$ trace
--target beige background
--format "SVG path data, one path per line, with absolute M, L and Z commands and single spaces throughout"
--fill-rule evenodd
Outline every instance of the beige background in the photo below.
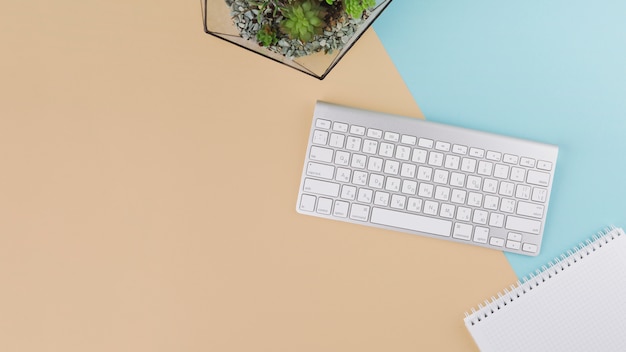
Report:
M 465 311 L 516 279 L 501 252 L 297 215 L 294 209 L 309 125 L 315 99 L 418 117 L 422 115 L 371 29 L 323 82 L 203 34 L 199 1 L 34 1 L 6 3 L 0 15 L 0 164 L 0 351 L 378 351 L 471 350 L 476 349 L 461 320 Z

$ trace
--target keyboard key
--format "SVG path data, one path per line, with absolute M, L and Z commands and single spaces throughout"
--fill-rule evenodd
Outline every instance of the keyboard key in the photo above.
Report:
M 348 185 L 344 185 L 341 189 L 341 193 L 340 197 L 343 199 L 350 200 L 354 200 L 356 196 L 357 188 L 353 186 Z
M 515 183 L 505 182 L 504 181 L 500 183 L 500 188 L 499 186 L 498 194 L 509 197 L 512 197 L 514 193 L 515 187 Z
M 498 181 L 494 179 L 485 179 L 484 181 L 482 190 L 485 192 L 494 194 L 497 192 L 498 186 Z
M 360 151 L 361 147 L 361 143 L 362 139 L 357 137 L 356 137 L 351 136 L 347 137 L 346 145 L 346 149 L 353 151 Z
M 335 201 L 335 205 L 333 211 L 333 215 L 337 217 L 346 218 L 348 215 L 349 203 L 342 201 L 337 201 L 339 200 Z
M 402 135 L 401 139 L 401 143 L 411 145 L 416 145 L 417 141 L 417 138 L 414 136 L 406 135 Z
M 450 151 L 450 147 L 451 147 L 450 143 L 439 141 L 438 140 L 435 144 L 435 149 L 441 151 L 446 151 L 444 152 Z
M 369 128 L 367 131 L 367 137 L 379 139 L 383 138 L 382 137 L 383 132 L 382 131 L 377 129 Z
M 515 155 L 509 154 L 504 154 L 503 159 L 503 161 L 504 163 L 516 165 L 518 163 L 519 157 Z
M 496 164 L 494 170 L 493 176 L 497 178 L 504 179 L 508 179 L 509 170 L 509 166 L 508 165 L 500 164 Z
M 499 198 L 496 196 L 489 195 L 485 195 L 483 206 L 485 208 L 491 210 L 497 210 L 498 208 L 499 202 Z
M 385 132 L 384 135 L 384 139 L 388 141 L 394 142 L 398 142 L 400 137 L 398 133 L 390 132 Z
M 405 180 L 403 181 L 402 182 L 402 187 L 401 192 L 405 194 L 414 195 L 416 194 L 417 188 L 417 182 L 415 181 L 409 180 Z
M 547 190 L 543 188 L 535 187 L 532 192 L 532 200 L 538 202 L 545 202 L 547 198 Z
M 393 196 L 392 194 L 390 206 L 393 208 L 403 210 L 405 206 L 406 200 L 406 198 L 407 197 L 395 194 Z
M 472 233 L 473 229 L 472 225 L 460 223 L 457 222 L 454 226 L 454 231 L 452 237 L 459 239 L 468 240 L 472 239 L 471 238 Z
M 320 164 L 312 162 L 308 163 L 306 174 L 309 176 L 327 179 L 332 180 L 334 176 L 334 166 L 324 164 Z
M 406 163 L 403 163 L 401 167 L 401 173 L 400 173 L 402 177 L 413 178 L 415 177 L 416 172 L 417 168 L 415 165 Z
M 480 207 L 482 204 L 483 196 L 481 193 L 469 192 L 467 201 L 467 205 L 475 207 Z
M 331 125 L 331 121 L 326 120 L 322 119 L 317 119 L 315 125 L 317 128 L 328 129 L 329 129 Z
M 453 189 L 451 195 L 450 201 L 454 203 L 460 204 L 464 204 L 465 202 L 467 192 L 464 190 L 457 189 Z
M 352 204 L 350 211 L 350 219 L 361 221 L 367 221 L 369 218 L 370 207 L 368 206 L 363 205 L 359 204 Z
M 472 148 L 474 147 L 470 148 L 469 155 L 473 157 L 479 158 L 483 158 L 485 153 L 486 152 L 482 149 L 478 148 Z
M 429 215 L 437 215 L 439 207 L 439 204 L 436 202 L 428 200 L 427 199 L 424 203 L 423 209 L 423 213 Z
M 335 155 L 335 164 L 345 166 L 349 165 L 350 153 L 344 151 L 338 150 Z M 313 157 L 310 156 L 311 159 L 325 161 L 325 160 L 317 158 L 317 159 Z M 332 159 L 332 150 L 329 150 L 329 152 Z M 318 147 L 313 147 L 310 149 L 314 150 L 312 149 Z
M 476 226 L 474 230 L 474 232 L 473 241 L 479 243 L 487 243 L 487 241 L 489 233 L 489 228 L 484 227 Z
M 479 224 L 483 224 L 483 225 L 487 223 L 488 216 L 488 212 L 484 211 L 485 210 L 476 209 L 474 212 L 472 219 L 472 222 Z
M 523 237 L 521 234 L 513 232 L 509 232 L 507 238 L 510 240 L 521 242 Z
M 503 247 L 505 241 L 504 239 L 495 237 L 491 237 L 489 241 L 489 244 L 493 246 Z
M 467 146 L 455 144 L 452 148 L 452 152 L 456 154 L 460 154 L 463 155 L 467 154 L 468 148 Z
M 368 185 L 373 188 L 380 189 L 383 187 L 384 183 L 384 177 L 383 175 L 375 174 L 371 174 L 370 176 Z
M 452 172 L 451 175 L 450 180 L 450 184 L 451 186 L 460 187 L 464 187 L 465 183 L 465 174 L 458 173 L 456 172 Z
M 352 169 L 341 168 L 337 168 L 337 172 L 336 175 L 335 180 L 341 182 L 349 182 L 351 178 Z
M 396 159 L 405 160 L 405 161 L 409 160 L 411 149 L 410 147 L 399 145 L 401 146 L 397 146 L 395 156 Z
M 455 211 L 455 207 L 454 205 L 443 203 L 445 204 L 441 204 L 440 215 L 439 213 L 440 216 L 445 218 L 452 219 L 454 216 Z
M 510 179 L 513 181 L 520 182 L 524 182 L 526 170 L 522 168 L 514 167 L 511 168 L 511 172 Z
M 408 199 L 407 210 L 413 212 L 421 212 L 422 207 L 422 203 L 423 203 L 422 199 L 416 198 L 412 198 L 412 197 Z
M 367 183 L 367 178 L 368 174 L 365 172 L 355 170 L 353 173 L 353 176 L 352 183 L 358 185 L 366 185 Z
M 411 159 L 413 162 L 420 163 L 426 163 L 427 157 L 427 151 L 422 149 L 413 149 L 413 154 Z
M 326 145 L 329 136 L 329 132 L 319 130 L 315 130 L 313 136 L 313 138 L 312 143 L 320 145 Z
M 398 161 L 390 160 L 386 160 L 385 162 L 384 171 L 385 173 L 394 175 L 398 175 L 400 166 L 400 164 Z
M 339 193 L 339 184 L 314 179 L 306 178 L 304 182 L 303 190 L 308 193 L 318 194 L 333 197 L 337 197 Z
M 431 181 L 432 177 L 433 169 L 428 167 L 422 166 L 420 166 L 417 171 L 417 178 L 418 180 L 427 181 Z
M 509 215 L 506 220 L 506 224 L 505 228 L 510 230 L 523 232 L 535 234 L 539 234 L 541 229 L 541 223 L 540 221 L 521 218 Z
M 537 163 L 537 168 L 543 170 L 547 171 L 551 171 L 552 169 L 552 163 L 548 161 L 539 160 Z
M 331 213 L 332 205 L 332 199 L 320 197 L 318 200 L 316 211 L 321 214 L 328 215 Z
M 418 144 L 420 147 L 429 148 L 433 148 L 434 142 L 433 140 L 425 138 L 420 138 L 418 142 Z
M 311 160 L 315 160 L 325 162 L 329 162 L 332 160 L 333 150 L 331 149 L 314 146 L 312 146 L 310 152 L 309 157 Z
M 378 143 L 377 141 L 366 139 L 367 140 L 363 141 L 362 152 L 368 154 L 375 154 L 377 153 Z
M 493 163 L 482 160 L 478 162 L 478 166 L 477 173 L 481 175 L 487 176 L 491 176 L 492 175 Z
M 467 178 L 467 183 L 466 187 L 469 189 L 474 190 L 480 190 L 481 188 L 482 180 L 480 177 L 472 175 L 469 175 Z
M 520 160 L 520 165 L 523 166 L 527 167 L 531 167 L 531 168 L 535 166 L 535 159 L 524 157 L 523 156 Z
M 342 132 L 346 133 L 348 130 L 348 125 L 344 123 L 336 122 L 333 125 L 333 130 L 335 131 Z
M 382 171 L 384 160 L 379 158 L 374 157 L 370 157 L 368 161 L 367 169 L 371 171 L 380 172 Z
M 538 218 L 542 218 L 543 216 L 544 210 L 544 206 L 542 205 L 524 202 L 520 201 L 518 204 L 516 213 L 519 215 Z
M 302 210 L 311 212 L 314 211 L 315 206 L 316 198 L 315 196 L 303 194 L 301 197 L 300 208 Z
M 519 184 L 521 185 L 517 185 L 515 195 L 516 198 L 524 199 L 528 200 L 530 197 L 531 191 L 531 187 L 527 185 L 525 185 Z
M 444 156 L 442 153 L 436 152 L 431 152 L 429 155 L 428 164 L 434 166 L 441 167 L 443 164 L 443 160 Z
M 497 213 L 491 213 L 489 219 L 489 226 L 495 227 L 499 227 L 499 228 L 504 226 L 504 220 L 505 216 L 503 214 Z
M 529 243 L 524 243 L 522 246 L 522 250 L 526 252 L 535 253 L 536 253 L 538 249 L 537 245 L 536 245 Z
M 516 250 L 520 249 L 521 245 L 521 243 L 517 241 L 507 240 L 506 243 L 506 247 L 510 249 L 514 249 Z
M 384 157 L 388 157 L 389 158 L 393 156 L 395 146 L 394 145 L 389 143 L 384 142 L 380 144 L 379 155 Z
M 384 206 L 388 206 L 389 202 L 389 197 L 390 197 L 389 193 L 378 191 L 377 190 L 375 194 L 374 203 L 375 205 Z
M 365 155 L 355 154 L 352 157 L 351 166 L 354 168 L 364 169 L 366 166 L 367 158 Z
M 372 209 L 371 223 L 390 226 L 418 232 L 448 237 L 451 235 L 452 223 L 451 221 L 434 218 L 391 210 L 376 207 Z
M 400 188 L 401 184 L 401 180 L 397 178 L 391 177 L 387 177 L 385 188 L 386 190 L 394 192 L 398 192 Z
M 501 153 L 493 151 L 487 151 L 486 156 L 487 159 L 489 160 L 496 161 L 500 161 L 501 157 Z
M 448 201 L 450 196 L 450 192 L 451 192 L 450 188 L 441 186 L 436 186 L 434 196 L 435 199 L 444 201 Z
M 434 190 L 434 186 L 430 184 L 422 183 L 420 183 L 419 186 L 418 194 L 420 197 L 427 198 L 431 198 L 433 195 Z
M 372 201 L 373 195 L 373 191 L 369 189 L 363 188 L 358 189 L 357 201 L 364 203 L 371 203 Z
M 458 169 L 460 164 L 460 157 L 455 155 L 449 155 L 446 155 L 445 160 L 444 167 L 448 169 Z
M 449 172 L 445 170 L 439 169 L 438 169 L 434 171 L 433 182 L 441 184 L 447 184 L 448 182 Z
M 463 158 L 462 160 L 461 167 L 461 171 L 463 171 L 469 173 L 474 173 L 476 168 L 477 161 L 474 159 L 467 158 Z
M 365 133 L 365 127 L 354 125 L 353 124 L 350 128 L 350 133 L 363 136 Z
M 513 213 L 515 208 L 515 200 L 507 198 L 504 198 L 501 200 L 500 211 L 507 213 Z
M 527 176 L 527 182 L 531 184 L 547 187 L 550 179 L 550 175 L 549 173 L 532 170 L 529 170 Z
M 340 134 L 332 133 L 330 137 L 329 146 L 337 148 L 343 148 L 344 143 L 345 139 L 345 136 Z
M 458 206 L 457 211 L 456 219 L 462 221 L 470 221 L 471 213 L 471 209 L 469 208 L 463 207 L 459 207 Z

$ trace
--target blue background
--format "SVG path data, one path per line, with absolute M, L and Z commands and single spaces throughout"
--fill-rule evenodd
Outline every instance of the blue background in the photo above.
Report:
M 521 278 L 609 225 L 624 226 L 626 222 L 626 45 L 626 1 L 534 0 L 516 2 L 488 0 L 394 0 L 374 24 L 375 30 L 420 107 L 428 120 L 447 123 L 555 144 L 560 147 L 554 185 L 541 254 L 537 257 L 506 254 L 517 275 Z

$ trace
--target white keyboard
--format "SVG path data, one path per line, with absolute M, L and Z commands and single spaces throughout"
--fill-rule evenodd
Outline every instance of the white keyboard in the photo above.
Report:
M 558 152 L 555 146 L 410 118 L 317 102 L 309 138 L 296 208 L 299 213 L 331 219 L 417 234 L 532 256 L 537 255 L 540 250 Z

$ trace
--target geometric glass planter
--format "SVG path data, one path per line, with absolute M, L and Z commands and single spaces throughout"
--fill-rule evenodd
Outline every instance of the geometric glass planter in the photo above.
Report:
M 350 0 L 329 0 L 334 5 L 328 5 L 326 0 L 201 0 L 205 32 L 275 61 L 291 67 L 321 80 L 328 74 L 389 4 L 393 0 L 369 0 L 372 6 L 361 11 L 362 16 L 347 15 L 344 3 Z M 310 18 L 318 16 L 322 23 L 318 23 Z M 293 22 L 301 21 L 299 24 L 289 23 L 288 18 Z

